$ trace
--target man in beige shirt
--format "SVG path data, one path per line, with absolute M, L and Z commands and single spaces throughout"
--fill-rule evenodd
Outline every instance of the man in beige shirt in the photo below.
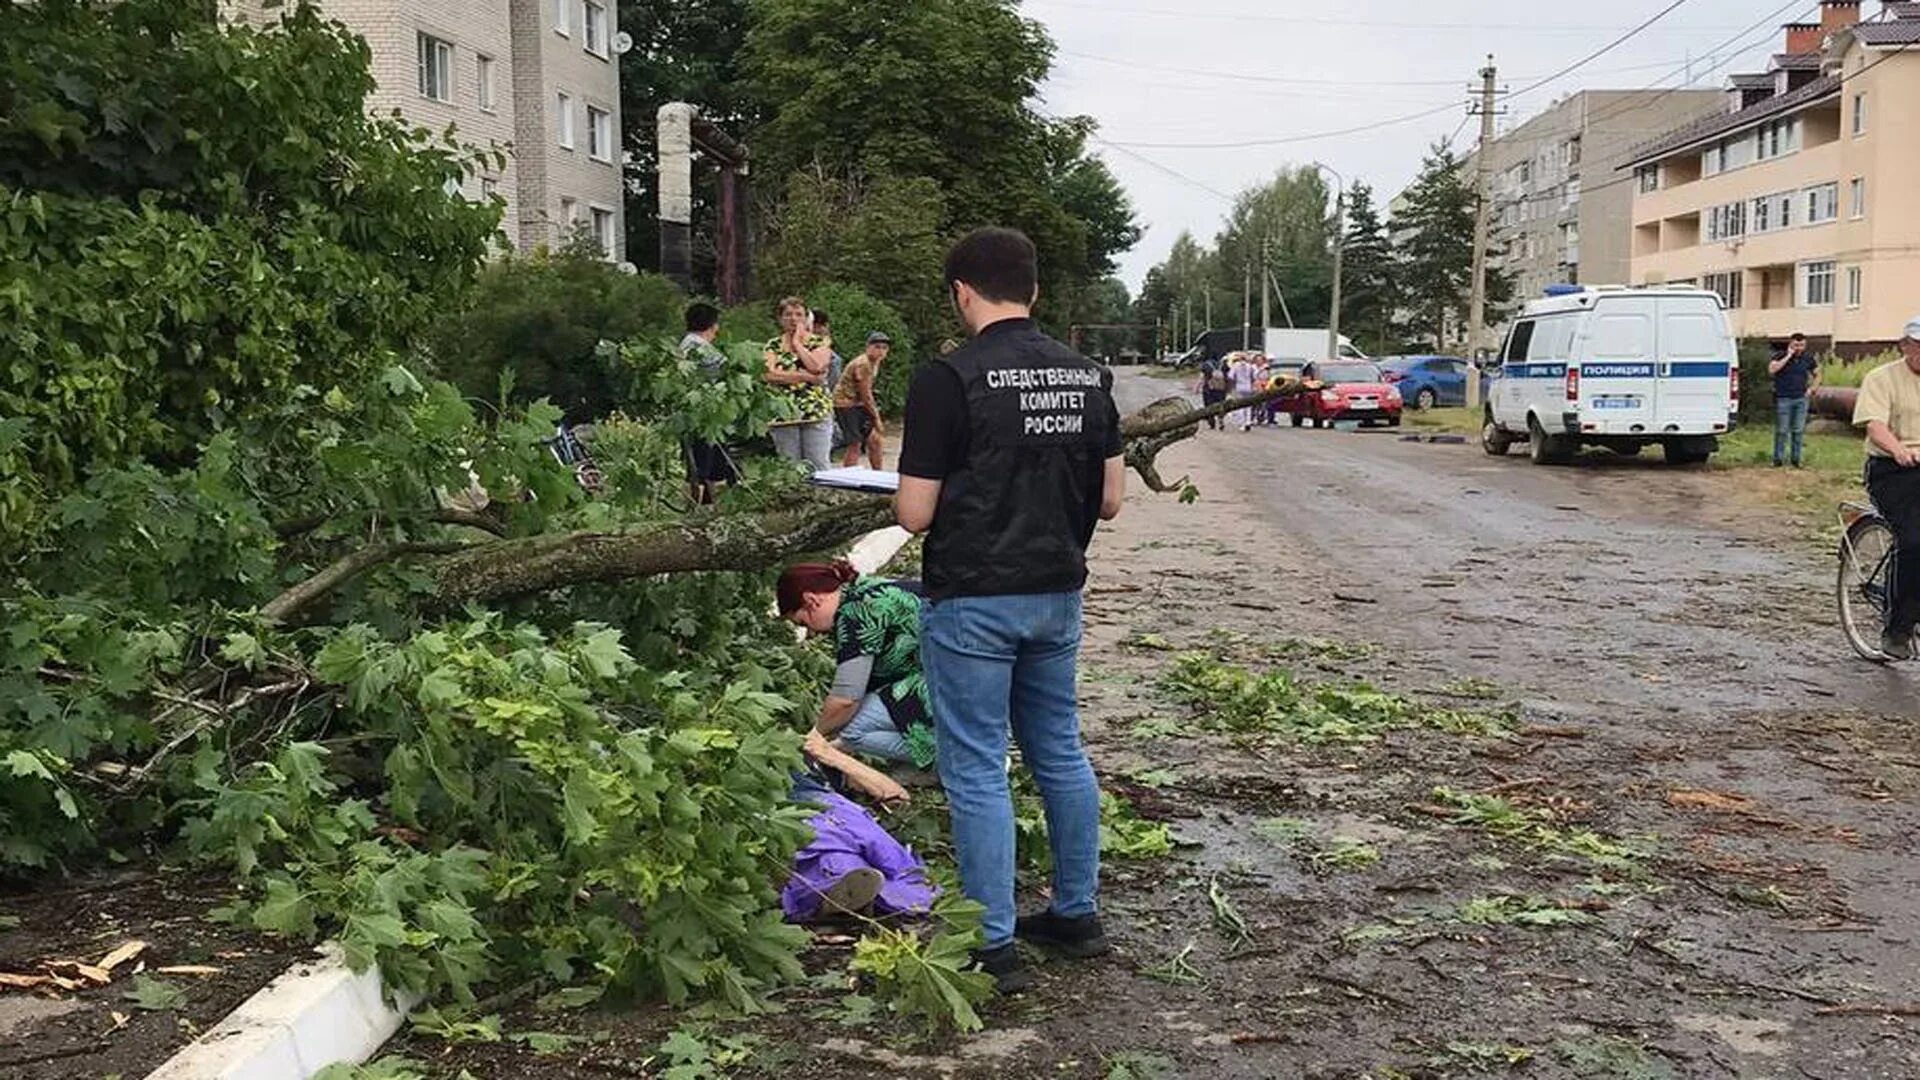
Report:
M 1902 359 L 1877 368 L 1863 379 L 1854 414 L 1854 425 L 1867 430 L 1866 484 L 1871 498 L 1896 535 L 1896 553 L 1881 652 L 1891 659 L 1908 660 L 1914 657 L 1914 631 L 1920 623 L 1920 315 L 1906 325 L 1898 347 Z

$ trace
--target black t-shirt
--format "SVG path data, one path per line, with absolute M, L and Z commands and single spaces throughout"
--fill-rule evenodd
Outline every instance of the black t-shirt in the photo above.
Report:
M 911 384 L 903 419 L 905 436 L 898 468 L 903 475 L 944 482 L 925 554 L 925 583 L 931 598 L 1073 590 L 1085 581 L 1084 551 L 1097 522 L 1106 460 L 1125 452 L 1109 373 L 1038 331 L 1028 318 L 994 323 L 959 352 L 921 368 Z
M 1804 352 L 1792 359 L 1773 376 L 1774 397 L 1778 400 L 1795 400 L 1806 397 L 1813 375 L 1818 369 L 1818 360 L 1809 352 Z

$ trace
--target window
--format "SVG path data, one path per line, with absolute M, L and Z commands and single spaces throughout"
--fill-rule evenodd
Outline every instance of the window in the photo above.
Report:
M 1866 217 L 1866 178 L 1854 178 L 1849 184 L 1849 194 L 1850 216 L 1855 220 Z
M 1515 323 L 1510 334 L 1505 351 L 1502 356 L 1503 362 L 1525 362 L 1536 324 L 1528 320 L 1522 320 Z
M 559 147 L 571 150 L 575 147 L 574 120 L 571 95 L 563 91 L 556 92 L 555 107 L 556 111 L 555 122 Z
M 1655 192 L 1659 190 L 1660 173 L 1657 165 L 1643 166 L 1638 170 L 1638 191 L 1643 194 Z
M 1736 202 L 1710 208 L 1705 215 L 1706 240 L 1711 242 L 1735 239 L 1746 235 L 1746 214 L 1748 203 Z
M 589 156 L 597 161 L 610 162 L 612 158 L 613 134 L 612 116 L 610 112 L 588 105 L 587 114 L 589 125 Z
M 595 207 L 592 211 L 592 231 L 594 239 L 606 258 L 612 259 L 616 252 L 614 244 L 614 226 L 615 216 L 613 211 Z
M 1767 160 L 1796 152 L 1800 146 L 1800 125 L 1797 117 L 1763 124 L 1757 134 L 1757 152 L 1759 160 Z
M 1566 164 L 1570 167 L 1580 165 L 1582 158 L 1582 138 L 1576 134 L 1565 144 L 1564 153 Z
M 481 110 L 488 112 L 494 111 L 496 106 L 493 81 L 495 63 L 492 57 L 480 54 L 477 58 L 477 84 L 476 88 L 478 105 Z
M 1863 296 L 1863 269 L 1858 266 L 1849 266 L 1846 272 L 1846 306 L 1850 309 L 1857 309 L 1862 306 Z
M 1769 195 L 1754 199 L 1751 205 L 1748 232 L 1758 234 L 1789 228 L 1793 225 L 1795 194 L 1790 192 Z
M 555 32 L 563 36 L 571 36 L 571 21 L 570 12 L 574 0 L 553 0 L 553 15 Z
M 436 101 L 450 102 L 452 98 L 453 47 L 450 43 L 420 32 L 417 36 L 419 76 L 419 91 L 423 96 Z
M 579 223 L 579 215 L 577 199 L 563 196 L 559 201 L 561 230 L 564 236 L 570 236 Z
M 1867 109 L 1866 94 L 1857 92 L 1852 98 L 1852 115 L 1851 132 L 1853 136 L 1858 137 L 1866 133 L 1867 115 Z
M 480 186 L 482 201 L 490 201 L 497 195 L 498 187 L 497 181 L 492 178 L 482 178 Z
M 1835 263 L 1830 260 L 1804 263 L 1800 265 L 1801 292 L 1801 306 L 1806 307 L 1830 306 L 1835 300 Z
M 1563 207 L 1569 209 L 1578 205 L 1580 197 L 1581 183 L 1580 179 L 1570 179 L 1565 184 L 1563 196 Z
M 1578 319 L 1570 316 L 1558 316 L 1540 319 L 1534 330 L 1527 354 L 1527 360 L 1535 363 L 1563 361 L 1571 357 L 1573 340 L 1578 327 Z
M 1721 273 L 1711 273 L 1704 276 L 1702 286 L 1720 295 L 1728 309 L 1737 309 L 1742 307 L 1744 279 L 1744 271 L 1735 270 Z
M 1838 182 L 1813 187 L 1805 190 L 1806 202 L 1805 225 L 1815 225 L 1833 221 L 1839 216 L 1839 195 Z
M 584 46 L 587 51 L 603 58 L 607 57 L 608 41 L 607 13 L 604 5 L 593 0 L 589 0 L 584 4 L 583 33 Z

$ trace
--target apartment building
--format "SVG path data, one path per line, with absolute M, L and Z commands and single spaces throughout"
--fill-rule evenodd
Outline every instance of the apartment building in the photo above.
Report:
M 1779 338 L 1797 331 L 1847 355 L 1888 347 L 1920 306 L 1920 47 L 1920 3 L 1888 3 L 1868 22 L 1858 0 L 1825 0 L 1819 22 L 1787 25 L 1785 47 L 1762 73 L 1733 77 L 1720 113 L 1677 129 L 1632 151 L 1632 282 L 1700 284 L 1718 291 L 1730 306 L 1736 334 Z
M 623 260 L 625 245 L 618 54 L 624 42 L 617 30 L 616 0 L 312 0 L 321 11 L 367 40 L 376 86 L 367 106 L 376 115 L 397 111 L 410 122 L 438 133 L 450 128 L 463 144 L 504 153 L 504 166 L 484 165 L 461 185 L 460 195 L 504 200 L 503 230 L 521 251 L 561 245 L 579 229 L 591 235 L 610 260 Z M 230 16 L 267 25 L 296 0 L 223 0 Z
M 1537 297 L 1549 285 L 1560 283 L 1625 283 L 1631 271 L 1628 233 L 1620 225 L 1627 219 L 1634 195 L 1627 184 L 1610 183 L 1636 145 L 1722 108 L 1723 96 L 1713 89 L 1693 90 L 1598 90 L 1573 93 L 1500 137 L 1492 145 L 1491 197 L 1497 266 L 1514 279 L 1518 297 Z

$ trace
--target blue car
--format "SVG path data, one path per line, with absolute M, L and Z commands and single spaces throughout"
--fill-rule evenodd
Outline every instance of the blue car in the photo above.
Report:
M 1377 360 L 1388 382 L 1396 386 L 1407 406 L 1423 410 L 1441 406 L 1462 406 L 1466 404 L 1467 382 L 1470 366 L 1465 359 L 1442 356 L 1394 356 Z

